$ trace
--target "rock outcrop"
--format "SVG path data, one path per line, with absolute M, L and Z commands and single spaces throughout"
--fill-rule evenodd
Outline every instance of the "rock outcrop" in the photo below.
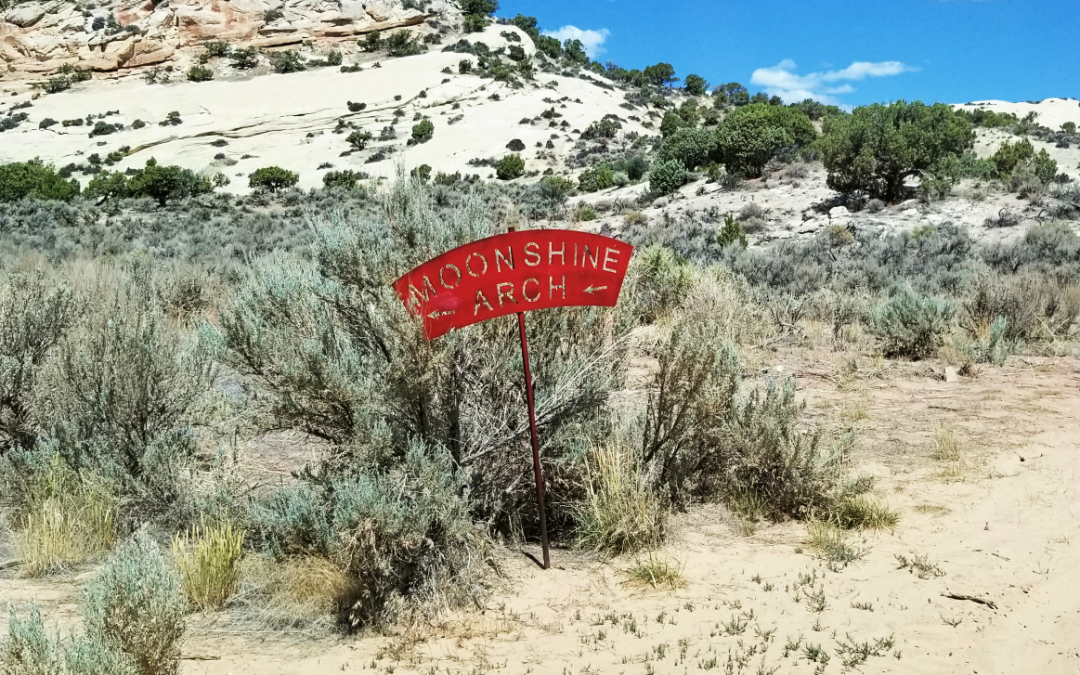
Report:
M 451 0 L 426 1 L 424 12 L 400 0 L 184 0 L 123 0 L 106 7 L 84 10 L 79 3 L 61 0 L 37 0 L 23 3 L 0 14 L 0 80 L 40 78 L 66 65 L 98 71 L 111 71 L 149 66 L 175 60 L 208 40 L 220 40 L 265 48 L 295 44 L 305 40 L 344 40 L 370 32 L 418 25 L 435 16 L 456 12 Z

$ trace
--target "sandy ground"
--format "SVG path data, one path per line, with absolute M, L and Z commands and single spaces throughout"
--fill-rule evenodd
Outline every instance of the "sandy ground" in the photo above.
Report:
M 815 417 L 852 423 L 860 435 L 855 452 L 856 473 L 877 477 L 875 494 L 903 514 L 895 531 L 855 537 L 866 558 L 834 572 L 807 547 L 805 529 L 795 523 L 763 527 L 750 537 L 739 533 L 722 507 L 699 505 L 680 517 L 674 538 L 662 553 L 681 565 L 688 585 L 673 592 L 628 585 L 625 571 L 634 560 L 596 561 L 557 549 L 552 570 L 542 571 L 524 555 L 508 552 L 502 563 L 507 574 L 505 586 L 488 600 L 485 610 L 457 615 L 405 638 L 372 636 L 311 641 L 231 633 L 226 622 L 199 618 L 184 647 L 184 673 L 285 675 L 376 670 L 388 673 L 642 673 L 699 671 L 809 673 L 819 668 L 806 651 L 820 645 L 831 659 L 821 672 L 843 672 L 853 653 L 843 647 L 868 644 L 870 655 L 856 667 L 867 673 L 1080 673 L 1080 598 L 1075 592 L 1080 566 L 1080 528 L 1076 482 L 1080 469 L 1080 363 L 1073 357 L 1013 358 L 1005 368 L 984 367 L 979 377 L 946 383 L 926 364 L 881 364 L 862 356 L 855 376 L 847 362 L 853 357 L 824 351 L 785 350 L 765 356 L 765 365 L 794 373 Z M 85 575 L 44 581 L 0 579 L 0 597 L 17 604 L 36 599 L 53 622 L 70 623 Z M 942 424 L 960 440 L 963 468 L 953 471 L 932 457 L 934 431 Z M 925 556 L 943 575 L 923 578 L 898 566 L 897 556 Z M 977 597 L 994 605 L 943 597 L 948 593 Z

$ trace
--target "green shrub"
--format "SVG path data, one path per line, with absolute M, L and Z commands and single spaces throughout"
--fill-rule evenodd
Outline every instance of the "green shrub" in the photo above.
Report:
M 463 59 L 459 61 L 458 68 L 460 74 L 468 74 L 472 72 L 473 64 L 472 60 L 468 59 Z
M 57 121 L 51 118 L 44 118 L 39 124 L 39 129 L 47 129 L 54 125 L 58 123 Z
M 411 139 L 412 143 L 417 144 L 424 143 L 430 140 L 434 134 L 434 126 L 430 119 L 424 119 L 412 127 L 412 132 Z
M 233 67 L 243 70 L 248 70 L 258 66 L 258 58 L 259 52 L 258 48 L 252 46 L 247 48 L 235 49 L 231 55 L 231 63 Z
M 286 51 L 271 52 L 269 55 L 270 62 L 275 72 L 283 74 L 297 72 L 305 70 L 307 66 L 306 61 L 302 55 L 297 50 L 284 50 Z
M 717 234 L 716 239 L 717 245 L 724 248 L 736 243 L 746 249 L 747 243 L 746 234 L 745 234 L 742 223 L 731 214 L 725 216 L 724 224 Z
M 410 32 L 406 30 L 398 30 L 393 33 L 386 39 L 384 43 L 389 55 L 393 57 L 401 57 L 419 54 L 425 51 L 424 47 L 418 40 L 414 39 Z
M 660 196 L 670 194 L 676 191 L 690 180 L 690 175 L 682 162 L 674 160 L 658 161 L 653 164 L 649 172 L 649 190 L 652 195 Z
M 661 122 L 660 129 L 662 137 L 666 139 L 686 124 L 682 117 L 677 112 L 667 112 L 664 116 Z
M 882 306 L 872 311 L 869 318 L 869 329 L 881 340 L 883 352 L 889 357 L 901 357 L 919 360 L 935 356 L 942 345 L 956 312 L 954 304 L 937 298 L 920 296 L 906 288 L 900 286 Z
M 583 192 L 590 193 L 611 188 L 615 185 L 615 173 L 611 168 L 605 165 L 585 169 L 579 176 L 578 188 Z
M 417 178 L 423 182 L 429 181 L 432 171 L 432 166 L 425 164 L 421 165 L 416 167 L 410 172 L 410 176 Z
M 1034 147 L 1028 139 L 1023 139 L 1014 143 L 1007 141 L 1003 143 L 990 159 L 997 169 L 997 174 L 1002 177 L 1009 177 L 1019 164 L 1034 158 L 1035 154 Z
M 562 206 L 566 201 L 574 189 L 574 183 L 569 179 L 557 176 L 545 176 L 538 182 L 537 187 L 541 197 L 547 204 L 552 209 Z
M 64 75 L 61 75 L 50 78 L 43 84 L 41 86 L 44 91 L 49 94 L 56 94 L 70 89 L 72 85 L 72 79 Z
M 695 74 L 689 74 L 684 80 L 684 89 L 686 93 L 692 96 L 702 96 L 708 91 L 708 84 L 704 78 Z
M 227 57 L 231 54 L 232 49 L 229 43 L 223 40 L 217 41 L 209 41 L 204 44 L 205 52 L 210 58 L 222 58 Z
M 160 206 L 165 206 L 168 202 L 188 198 L 213 191 L 213 186 L 210 180 L 197 174 L 190 170 L 177 166 L 161 166 L 151 157 L 143 168 L 135 171 L 129 175 L 118 172 L 99 172 L 88 185 L 84 195 L 95 198 L 124 197 L 146 197 L 156 200 Z
M 522 140 L 514 138 L 507 144 L 506 148 L 512 152 L 519 152 L 524 151 L 526 147 Z
M 606 117 L 601 120 L 590 124 L 580 137 L 587 140 L 591 139 L 602 138 L 610 139 L 615 137 L 621 128 L 621 124 L 616 120 L 609 117 Z
M 96 578 L 86 586 L 83 614 L 84 626 L 88 637 L 130 657 L 141 675 L 175 675 L 179 672 L 180 644 L 185 628 L 183 618 L 186 606 L 179 578 L 171 565 L 162 554 L 158 545 L 144 530 L 140 530 L 119 546 Z
M 679 161 L 689 170 L 693 170 L 707 163 L 711 155 L 715 153 L 717 146 L 717 137 L 712 131 L 698 128 L 681 128 L 664 138 L 657 152 L 657 161 Z
M 249 187 L 256 190 L 263 190 L 271 192 L 276 192 L 296 185 L 299 179 L 298 174 L 275 166 L 259 168 L 249 175 Z
M 646 248 L 639 249 L 632 260 L 626 294 L 632 301 L 635 315 L 641 323 L 653 323 L 677 307 L 685 298 L 694 281 L 695 268 L 669 248 L 655 244 Z
M 517 154 L 509 154 L 498 161 L 495 165 L 496 175 L 499 180 L 513 180 L 523 175 L 525 170 L 525 161 Z
M 331 171 L 323 175 L 323 183 L 325 188 L 341 188 L 349 190 L 353 190 L 359 188 L 359 181 L 364 180 L 368 178 L 368 174 L 351 170 L 343 170 L 339 171 Z
M 201 65 L 194 65 L 187 71 L 187 80 L 194 82 L 201 82 L 213 80 L 214 75 L 213 71 L 209 68 Z
M 717 128 L 715 158 L 725 165 L 729 173 L 756 177 L 762 173 L 767 163 L 783 151 L 791 151 L 810 145 L 816 138 L 816 130 L 805 114 L 795 109 L 758 103 L 740 107 L 727 115 Z
M 355 150 L 360 151 L 365 149 L 370 141 L 374 140 L 374 135 L 369 130 L 355 130 L 349 134 L 346 140 L 352 147 Z
M 465 16 L 462 25 L 463 29 L 465 33 L 475 33 L 482 32 L 487 26 L 487 21 L 483 16 L 472 14 Z
M 856 108 L 851 115 L 826 118 L 818 147 L 827 170 L 829 187 L 844 193 L 862 190 L 875 197 L 894 202 L 902 197 L 906 178 L 933 173 L 941 177 L 947 173 L 943 166 L 946 161 L 957 159 L 973 146 L 974 134 L 966 118 L 945 104 L 926 105 L 899 101 L 888 105 L 878 104 Z
M 1046 149 L 1041 149 L 1037 155 L 1036 154 L 1033 161 L 1034 167 L 1034 172 L 1039 181 L 1045 185 L 1050 184 L 1057 175 L 1057 171 L 1058 167 L 1057 162 L 1050 157 Z
M 67 201 L 78 195 L 80 190 L 78 182 L 74 179 L 68 180 L 60 176 L 52 165 L 44 164 L 39 158 L 25 162 L 0 165 L 0 202 L 13 202 L 27 197 Z

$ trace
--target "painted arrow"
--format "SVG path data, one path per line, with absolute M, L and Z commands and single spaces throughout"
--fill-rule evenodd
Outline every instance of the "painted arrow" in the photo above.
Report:
M 591 286 L 591 285 L 585 289 L 584 292 L 590 294 L 590 295 L 603 290 L 607 290 L 608 286 Z
M 454 315 L 456 312 L 453 310 L 449 310 L 447 311 L 435 311 L 428 315 L 427 314 L 428 318 L 436 319 L 445 316 Z

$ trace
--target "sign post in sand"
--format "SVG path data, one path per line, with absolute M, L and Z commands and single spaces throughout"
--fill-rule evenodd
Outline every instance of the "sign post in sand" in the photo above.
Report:
M 599 235 L 559 229 L 515 231 L 507 233 L 476 241 L 449 251 L 417 267 L 394 282 L 393 287 L 410 312 L 421 319 L 426 340 L 433 340 L 453 330 L 498 317 L 517 314 L 530 425 L 544 570 L 550 567 L 542 473 L 524 312 L 540 309 L 569 306 L 616 306 L 633 249 L 628 243 Z

